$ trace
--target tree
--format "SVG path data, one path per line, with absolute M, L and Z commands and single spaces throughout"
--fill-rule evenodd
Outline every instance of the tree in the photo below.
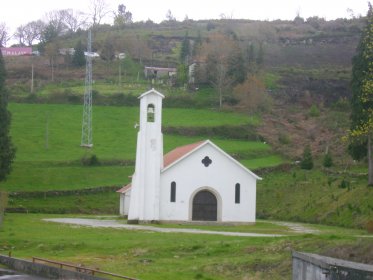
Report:
M 80 28 L 86 25 L 87 21 L 87 19 L 83 12 L 79 11 L 75 11 L 72 9 L 68 9 L 64 10 L 61 10 L 60 12 L 62 20 L 66 28 L 69 33 L 73 33 L 77 31 Z
M 46 27 L 48 32 L 55 34 L 54 38 L 60 36 L 64 34 L 68 31 L 68 27 L 65 22 L 68 13 L 67 10 L 55 10 L 49 12 L 45 14 L 46 21 L 47 23 Z
M 84 49 L 82 44 L 80 40 L 79 40 L 75 47 L 75 51 L 73 56 L 72 59 L 72 64 L 77 67 L 81 67 L 81 66 L 85 65 L 86 61 L 84 53 Z
M 119 6 L 118 4 L 118 9 L 117 13 L 114 13 L 114 25 L 120 27 L 122 27 L 133 22 L 132 18 L 132 14 L 130 11 L 126 10 L 126 6 L 124 4 L 120 4 Z
M 171 11 L 172 10 L 168 10 L 166 14 L 166 17 L 167 21 L 172 22 L 176 21 L 176 19 L 173 15 Z
M 39 21 L 33 21 L 26 24 L 24 28 L 24 34 L 25 38 L 24 39 L 28 46 L 31 46 L 35 40 L 41 40 L 42 34 L 43 31 L 45 27 L 45 23 L 41 20 L 37 20 Z
M 3 57 L 0 50 L 0 181 L 4 181 L 11 170 L 11 165 L 15 156 L 15 149 L 12 143 L 11 138 L 9 134 L 11 118 L 10 112 L 7 110 L 8 98 L 8 94 L 5 85 L 6 72 Z
M 110 12 L 107 2 L 104 0 L 91 0 L 91 5 L 90 9 L 91 9 L 90 15 L 92 18 L 92 24 L 95 25 L 99 25 L 104 17 Z
M 188 33 L 187 31 L 182 42 L 180 53 L 180 62 L 184 64 L 187 64 L 190 53 L 190 42 L 188 37 Z
M 373 15 L 372 6 L 369 2 L 369 8 L 366 19 L 367 24 L 361 35 L 361 37 L 353 61 L 351 85 L 352 90 L 351 107 L 351 127 L 349 135 L 351 142 L 349 150 L 354 158 L 359 154 L 361 155 L 362 147 L 360 146 L 366 144 L 365 148 L 368 161 L 368 185 L 373 185 L 373 62 Z
M 323 162 L 323 166 L 327 168 L 332 166 L 333 165 L 333 161 L 331 156 L 329 152 L 328 152 L 324 155 Z
M 10 38 L 8 28 L 4 22 L 0 22 L 0 47 L 5 47 L 6 45 L 6 44 Z
M 188 77 L 188 67 L 184 64 L 179 64 L 177 68 L 177 75 L 176 80 L 178 85 L 185 85 L 187 83 Z
M 24 25 L 20 25 L 19 28 L 18 26 L 14 35 L 15 38 L 17 38 L 20 46 L 23 46 L 25 42 L 25 27 Z
M 303 153 L 303 157 L 300 164 L 301 168 L 302 169 L 311 170 L 313 167 L 313 160 L 310 147 L 308 144 L 307 146 L 305 146 Z
M 233 36 L 221 33 L 215 33 L 210 35 L 207 41 L 202 44 L 198 60 L 202 61 L 206 61 L 206 66 L 205 68 L 207 80 L 214 86 L 219 98 L 219 107 L 221 108 L 223 104 L 224 96 L 231 94 L 231 88 L 242 81 L 242 74 L 246 77 L 244 64 L 237 61 L 243 60 L 241 51 L 238 42 Z
M 267 111 L 271 104 L 271 100 L 269 95 L 267 94 L 264 83 L 258 76 L 252 75 L 248 75 L 247 79 L 243 83 L 236 86 L 233 91 L 234 95 L 239 101 L 239 105 L 250 112 L 250 113 L 254 113 L 260 111 Z
M 113 38 L 111 37 L 106 37 L 106 38 L 103 45 L 100 55 L 101 58 L 106 61 L 112 61 L 115 57 L 115 49 L 113 43 Z

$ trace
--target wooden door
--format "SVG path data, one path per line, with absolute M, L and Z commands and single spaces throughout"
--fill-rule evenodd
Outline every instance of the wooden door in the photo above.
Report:
M 217 221 L 217 200 L 214 194 L 209 191 L 205 190 L 202 190 L 196 194 L 193 200 L 192 219 L 194 221 Z

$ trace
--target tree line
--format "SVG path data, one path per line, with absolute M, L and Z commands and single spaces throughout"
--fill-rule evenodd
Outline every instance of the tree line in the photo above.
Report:
M 88 12 L 84 12 L 71 9 L 55 10 L 47 12 L 42 19 L 35 20 L 18 26 L 13 34 L 10 31 L 5 22 L 0 22 L 0 46 L 5 47 L 10 39 L 16 39 L 18 46 L 30 46 L 40 42 L 49 42 L 59 36 L 72 34 L 80 30 L 85 30 L 93 26 L 101 25 L 103 19 L 110 16 L 113 20 L 115 26 L 122 26 L 126 24 L 132 23 L 132 13 L 126 9 L 125 4 L 119 4 L 116 11 L 109 8 L 109 3 L 105 0 L 91 0 Z

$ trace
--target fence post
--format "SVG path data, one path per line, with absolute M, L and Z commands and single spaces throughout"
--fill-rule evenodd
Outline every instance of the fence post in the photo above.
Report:
M 4 213 L 7 205 L 8 199 L 8 194 L 5 192 L 0 192 L 0 228 L 1 228 L 4 217 Z

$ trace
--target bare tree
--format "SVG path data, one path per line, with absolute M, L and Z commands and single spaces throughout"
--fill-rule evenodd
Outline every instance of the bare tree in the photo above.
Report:
M 64 10 L 61 10 L 60 13 L 62 20 L 66 27 L 68 31 L 72 33 L 77 31 L 79 27 L 80 28 L 86 25 L 87 21 L 87 16 L 83 14 L 85 13 L 79 11 L 75 11 L 72 9 L 68 9 Z
M 5 22 L 0 22 L 0 47 L 5 47 L 7 42 L 10 38 L 9 34 L 9 30 Z
M 173 15 L 171 11 L 172 10 L 168 10 L 166 14 L 166 17 L 167 21 L 171 22 L 176 21 L 176 19 Z
M 41 20 L 36 20 L 38 21 L 33 21 L 26 24 L 24 29 L 25 37 L 25 42 L 30 46 L 32 45 L 35 40 L 39 40 L 41 39 L 41 35 L 45 27 L 45 23 Z
M 91 0 L 91 4 L 90 11 L 91 9 L 90 16 L 92 17 L 92 21 L 93 25 L 99 25 L 104 17 L 110 12 L 109 7 L 106 1 L 104 0 Z
M 219 33 L 215 33 L 210 35 L 208 42 L 203 43 L 199 55 L 199 61 L 206 61 L 206 75 L 207 79 L 213 86 L 217 92 L 219 100 L 219 107 L 221 108 L 223 104 L 223 100 L 224 96 L 228 94 L 232 90 L 230 90 L 236 79 L 232 73 L 232 58 L 238 54 L 239 49 L 237 43 L 231 38 L 225 34 Z
M 58 37 L 59 36 L 67 32 L 67 26 L 65 22 L 65 10 L 55 10 L 53 11 L 47 12 L 45 16 L 47 24 L 50 28 L 54 30 Z
M 19 25 L 21 26 L 17 27 L 15 34 L 12 36 L 17 39 L 19 43 L 19 45 L 24 45 L 25 41 L 25 26 L 23 25 Z

